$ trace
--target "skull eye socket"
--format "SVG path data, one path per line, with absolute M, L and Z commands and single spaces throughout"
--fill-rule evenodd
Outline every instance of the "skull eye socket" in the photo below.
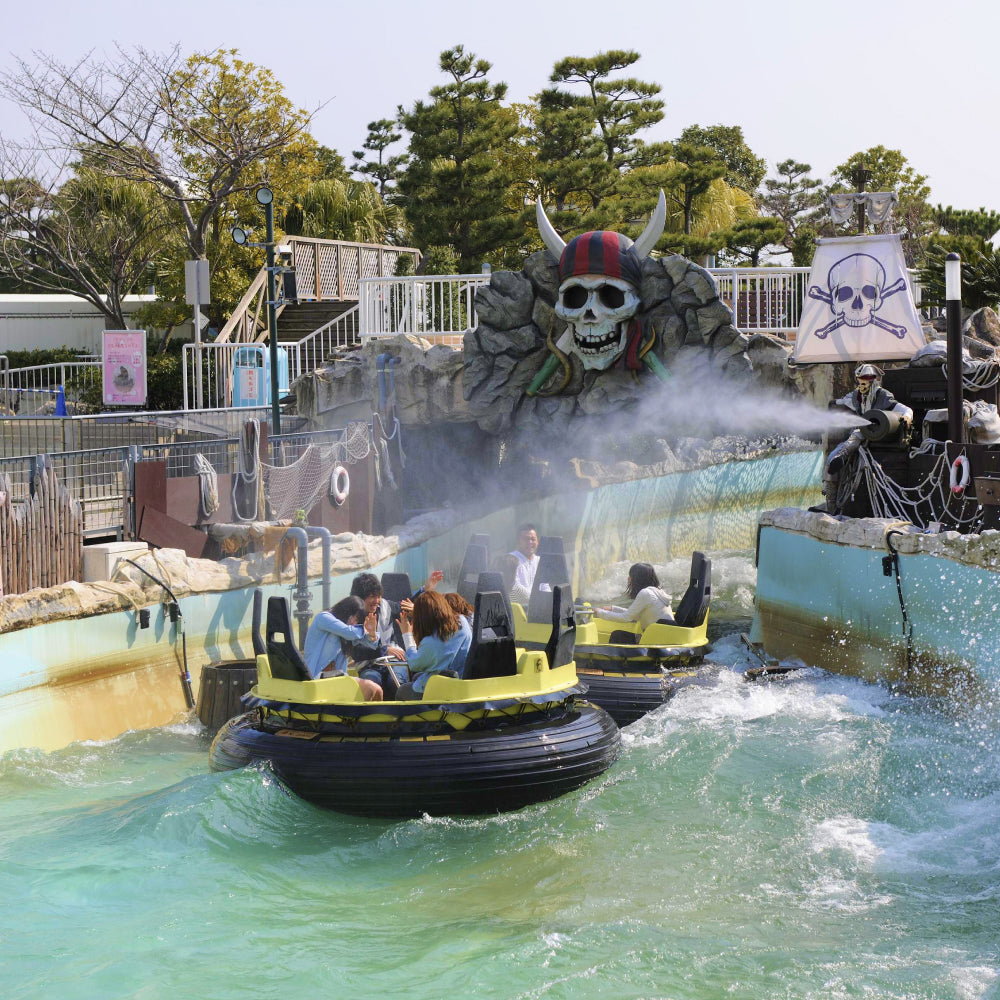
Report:
M 838 302 L 845 302 L 849 300 L 853 297 L 853 289 L 848 287 L 840 287 L 837 291 L 836 295 Z
M 599 298 L 601 302 L 606 308 L 613 309 L 621 308 L 625 300 L 625 294 L 623 290 L 617 287 L 610 285 L 603 285 L 599 291 Z
M 587 289 L 579 285 L 574 285 L 564 290 L 562 294 L 562 301 L 565 308 L 572 309 L 581 309 L 586 303 L 589 296 Z
M 876 298 L 877 290 L 876 286 L 868 284 L 862 287 L 861 292 L 864 297 L 873 300 Z

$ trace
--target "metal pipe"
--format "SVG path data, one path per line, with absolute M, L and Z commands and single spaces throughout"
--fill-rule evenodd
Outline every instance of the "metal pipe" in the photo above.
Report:
M 298 551 L 296 584 L 292 594 L 296 607 L 294 615 L 299 624 L 299 645 L 300 649 L 304 647 L 306 634 L 311 619 L 310 602 L 310 595 L 308 583 L 308 537 L 305 528 L 293 526 L 287 529 L 286 536 L 295 539 Z
M 330 577 L 332 565 L 332 533 L 324 527 L 318 526 L 306 526 L 305 530 L 308 536 L 321 538 L 323 546 L 322 557 L 322 600 L 324 610 L 329 609 L 331 605 L 330 592 Z
M 946 255 L 945 262 L 947 336 L 947 362 L 948 432 L 950 441 L 957 443 L 964 442 L 963 372 L 962 357 L 961 257 L 953 252 Z

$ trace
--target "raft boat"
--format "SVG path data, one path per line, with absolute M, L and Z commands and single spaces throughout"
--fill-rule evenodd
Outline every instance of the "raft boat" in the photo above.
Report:
M 615 761 L 620 743 L 617 726 L 606 712 L 584 700 L 573 660 L 575 633 L 569 593 L 555 596 L 558 621 L 544 650 L 517 649 L 504 594 L 495 591 L 476 594 L 472 643 L 462 678 L 440 675 L 430 676 L 420 701 L 396 701 L 391 667 L 385 665 L 385 702 L 365 702 L 355 675 L 310 679 L 298 648 L 293 644 L 287 599 L 269 598 L 265 644 L 254 627 L 258 681 L 243 700 L 250 710 L 223 725 L 209 750 L 212 770 L 223 770 L 266 763 L 291 791 L 317 806 L 351 814 L 392 818 L 453 814 L 477 815 L 511 810 L 568 793 L 603 773 Z
M 627 725 L 664 704 L 683 687 L 704 681 L 707 671 L 698 668 L 711 648 L 707 633 L 711 591 L 711 561 L 701 551 L 692 554 L 689 585 L 678 606 L 673 623 L 656 622 L 639 632 L 634 625 L 605 619 L 588 604 L 576 605 L 575 659 L 578 678 L 587 685 L 587 698 L 610 714 L 619 726 Z M 551 628 L 553 594 L 560 588 L 569 589 L 569 572 L 562 538 L 543 535 L 539 545 L 539 563 L 528 605 L 511 602 L 511 612 L 517 644 L 531 651 L 545 648 Z M 488 559 L 485 536 L 477 535 L 470 541 L 463 564 L 462 579 L 466 586 L 471 585 L 471 574 Z M 475 586 L 500 590 L 503 581 L 496 573 L 480 573 Z M 624 639 L 623 631 L 634 638 L 612 642 L 611 637 L 616 631 L 618 640 Z

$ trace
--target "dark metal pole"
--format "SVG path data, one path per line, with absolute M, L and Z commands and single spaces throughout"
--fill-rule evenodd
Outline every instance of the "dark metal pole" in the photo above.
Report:
M 856 169 L 853 174 L 853 178 L 858 188 L 858 193 L 863 194 L 866 188 L 866 184 L 871 172 L 863 166 Z M 866 205 L 863 201 L 856 207 L 857 231 L 857 236 L 865 235 L 866 229 L 865 215 Z
M 959 254 L 952 252 L 945 257 L 947 348 L 948 433 L 951 442 L 962 443 L 964 439 L 963 385 L 962 349 L 961 262 Z
M 276 314 L 275 258 L 273 212 L 273 205 L 270 201 L 264 205 L 266 225 L 267 303 L 270 373 L 270 383 L 272 418 L 272 435 L 277 437 L 280 433 L 279 384 Z

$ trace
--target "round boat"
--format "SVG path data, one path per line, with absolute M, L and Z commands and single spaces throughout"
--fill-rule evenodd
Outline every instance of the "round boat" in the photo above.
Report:
M 472 643 L 462 679 L 438 674 L 429 677 L 420 701 L 396 701 L 391 667 L 385 665 L 385 702 L 365 702 L 356 678 L 351 674 L 311 680 L 293 642 L 286 598 L 271 598 L 268 603 L 266 649 L 257 656 L 258 681 L 243 701 L 250 710 L 223 725 L 210 749 L 210 766 L 216 771 L 266 762 L 287 788 L 316 805 L 351 814 L 386 817 L 495 813 L 550 799 L 575 789 L 603 773 L 617 758 L 620 742 L 617 726 L 606 712 L 585 700 L 572 657 L 574 635 L 571 609 L 561 628 L 553 630 L 547 651 L 517 649 L 502 593 L 477 593 Z
M 608 620 L 587 603 L 576 606 L 576 641 L 574 655 L 579 679 L 588 686 L 588 699 L 605 709 L 621 727 L 668 702 L 683 686 L 704 681 L 708 672 L 698 668 L 711 648 L 707 633 L 711 590 L 711 562 L 703 553 L 693 553 L 689 585 L 678 606 L 673 622 L 655 622 L 639 632 L 634 624 Z M 513 602 L 512 613 L 518 643 L 531 650 L 545 647 L 551 612 L 551 580 L 568 574 L 560 550 L 552 554 L 543 550 L 528 607 Z

